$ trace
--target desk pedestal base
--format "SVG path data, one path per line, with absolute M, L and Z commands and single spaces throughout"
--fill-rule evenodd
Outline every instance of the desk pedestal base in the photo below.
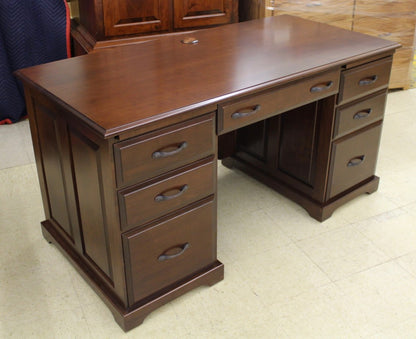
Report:
M 179 282 L 174 286 L 158 294 L 152 296 L 143 301 L 136 304 L 132 307 L 128 308 L 124 307 L 117 297 L 95 272 L 89 267 L 78 253 L 73 248 L 56 230 L 52 222 L 46 220 L 41 223 L 43 236 L 49 243 L 53 243 L 69 260 L 81 275 L 105 303 L 112 313 L 116 321 L 124 331 L 128 331 L 136 327 L 142 323 L 147 315 L 159 307 L 191 290 L 200 286 L 206 285 L 210 286 L 224 279 L 224 265 L 218 261 L 198 273 Z
M 222 160 L 223 165 L 228 168 L 236 168 L 260 181 L 303 207 L 309 214 L 313 218 L 321 222 L 329 218 L 336 209 L 354 198 L 365 193 L 370 194 L 374 192 L 378 189 L 379 181 L 379 177 L 373 176 L 366 180 L 354 186 L 335 197 L 323 203 L 313 200 L 304 194 L 292 188 L 283 182 L 274 178 L 255 167 L 232 157 L 229 157 Z

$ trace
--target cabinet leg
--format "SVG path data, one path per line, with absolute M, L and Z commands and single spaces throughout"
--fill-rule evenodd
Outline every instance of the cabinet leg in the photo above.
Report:
M 149 298 L 149 300 L 141 304 L 132 305 L 132 308 L 124 313 L 114 312 L 113 310 L 113 315 L 116 321 L 122 329 L 126 332 L 140 325 L 149 314 L 161 306 L 189 291 L 200 286 L 211 286 L 224 279 L 224 267 L 222 263 L 217 260 L 214 264 L 207 268 L 202 272 L 198 273 L 197 275 L 178 284 L 178 286 L 171 289 L 164 294 Z
M 53 244 L 53 238 L 50 234 L 44 227 L 41 227 L 42 233 L 42 234 L 44 238 L 49 244 Z M 42 224 L 46 222 L 45 220 L 41 225 L 42 226 Z
M 340 207 L 349 201 L 360 195 L 365 193 L 368 194 L 374 193 L 378 189 L 379 183 L 379 177 L 373 176 L 371 179 L 362 183 L 340 195 L 334 199 L 325 204 L 320 207 L 319 204 L 317 210 L 308 206 L 303 206 L 313 218 L 321 222 L 329 218 L 338 207 Z
M 223 166 L 229 169 L 231 169 L 235 167 L 234 165 L 234 161 L 235 162 L 233 158 L 229 157 L 222 159 L 221 162 Z

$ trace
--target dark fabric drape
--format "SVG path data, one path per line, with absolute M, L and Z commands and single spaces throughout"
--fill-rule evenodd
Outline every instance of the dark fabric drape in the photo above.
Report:
M 53 61 L 69 57 L 69 13 L 67 4 L 65 0 L 0 0 L 0 123 L 11 123 L 17 121 L 26 114 L 23 91 L 20 82 L 13 76 L 13 72 L 18 69 Z

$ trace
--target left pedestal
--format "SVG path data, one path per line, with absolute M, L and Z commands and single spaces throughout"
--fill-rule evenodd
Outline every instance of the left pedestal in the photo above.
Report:
M 101 135 L 75 116 L 65 107 L 43 93 L 27 88 L 26 93 L 37 166 L 46 218 L 41 224 L 44 237 L 50 242 L 55 244 L 102 299 L 112 312 L 117 323 L 126 331 L 138 326 L 151 311 L 192 289 L 202 285 L 212 285 L 224 278 L 224 266 L 216 258 L 217 231 L 216 226 L 216 177 L 217 165 L 215 126 L 215 117 L 214 113 L 189 112 L 183 121 L 166 121 L 156 127 L 145 127 L 136 132 L 120 133 L 110 138 Z

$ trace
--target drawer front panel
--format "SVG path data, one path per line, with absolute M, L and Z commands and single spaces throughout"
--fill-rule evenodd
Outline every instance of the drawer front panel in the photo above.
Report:
M 330 181 L 328 198 L 331 198 L 364 180 L 374 175 L 381 133 L 381 123 L 359 134 L 343 140 L 333 142 L 332 159 L 332 175 Z
M 282 87 L 265 92 L 234 102 L 219 105 L 218 114 L 218 134 L 222 134 L 270 117 L 288 110 L 292 108 L 306 104 L 337 93 L 339 84 L 339 70 L 325 73 Z
M 139 232 L 123 235 L 123 239 L 126 262 L 127 281 L 129 289 L 129 301 L 130 305 L 180 280 L 213 263 L 216 259 L 216 236 L 215 205 L 212 200 L 172 218 Z
M 384 114 L 386 99 L 386 93 L 384 90 L 383 92 L 352 105 L 342 107 L 337 109 L 335 121 L 334 138 L 340 137 L 372 123 L 382 118 Z
M 201 117 L 154 132 L 118 143 L 114 145 L 115 160 L 117 183 L 119 187 L 139 182 L 156 176 L 194 161 L 209 156 L 215 152 L 214 114 Z
M 150 221 L 166 214 L 210 195 L 215 192 L 216 167 L 210 158 L 211 162 L 198 163 L 166 178 L 158 179 L 154 182 L 137 187 L 130 188 L 123 190 L 119 193 L 119 200 L 121 215 L 121 224 L 123 230 L 127 230 Z
M 341 86 L 338 101 L 339 104 L 356 99 L 357 98 L 372 93 L 388 86 L 390 75 L 392 60 L 392 56 L 384 59 L 377 61 L 345 71 L 341 73 Z

